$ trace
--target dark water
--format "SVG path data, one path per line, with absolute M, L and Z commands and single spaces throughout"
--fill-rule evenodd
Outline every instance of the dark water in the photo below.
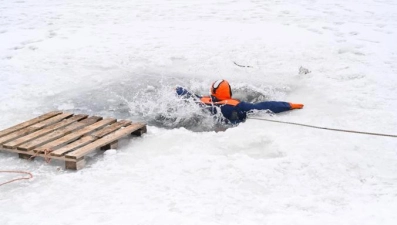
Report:
M 65 93 L 46 99 L 47 107 L 53 110 L 60 110 L 91 115 L 99 115 L 105 117 L 112 117 L 120 119 L 128 119 L 136 122 L 141 121 L 153 126 L 172 129 L 182 127 L 194 131 L 205 131 L 222 130 L 231 126 L 220 123 L 221 119 L 221 115 L 211 115 L 208 111 L 201 108 L 194 102 L 179 99 L 175 94 L 175 87 L 182 86 L 195 93 L 203 95 L 207 95 L 211 84 L 204 80 L 194 79 L 175 76 L 171 77 L 165 77 L 154 75 L 135 75 L 105 85 L 97 86 L 88 89 Z M 272 87 L 266 87 L 254 86 L 250 84 L 238 84 L 233 87 L 233 97 L 237 98 L 243 101 L 254 102 L 264 101 L 269 99 L 273 93 L 283 91 L 282 89 L 278 90 Z

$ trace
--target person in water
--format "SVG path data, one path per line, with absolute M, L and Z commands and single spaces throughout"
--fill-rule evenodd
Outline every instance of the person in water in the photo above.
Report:
M 303 108 L 303 104 L 296 103 L 292 103 L 280 101 L 267 101 L 256 103 L 252 103 L 241 101 L 237 99 L 232 99 L 232 91 L 228 81 L 222 79 L 216 81 L 211 85 L 210 96 L 201 96 L 190 92 L 182 87 L 177 87 L 176 92 L 178 96 L 186 98 L 194 98 L 202 105 L 210 110 L 212 114 L 216 114 L 218 109 L 220 109 L 222 114 L 227 120 L 226 122 L 229 122 L 235 124 L 245 121 L 247 117 L 247 113 L 251 112 L 254 110 L 269 110 L 274 113 L 278 113 L 290 110 Z

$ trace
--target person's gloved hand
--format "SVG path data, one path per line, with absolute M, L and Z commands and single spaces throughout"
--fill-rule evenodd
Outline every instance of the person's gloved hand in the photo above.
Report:
M 289 103 L 292 110 L 293 109 L 302 109 L 304 105 L 299 103 Z
M 201 99 L 199 98 L 203 97 L 196 94 L 193 94 L 186 89 L 182 87 L 177 86 L 175 90 L 176 90 L 177 95 L 182 97 L 183 98 L 196 98 Z
M 188 92 L 187 90 L 182 87 L 176 87 L 176 93 L 180 96 L 186 95 Z

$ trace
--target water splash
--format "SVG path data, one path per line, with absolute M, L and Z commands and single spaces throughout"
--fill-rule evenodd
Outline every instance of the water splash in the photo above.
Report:
M 203 131 L 214 131 L 225 130 L 233 125 L 223 123 L 224 119 L 220 113 L 213 115 L 208 110 L 203 108 L 192 99 L 182 99 L 177 96 L 175 90 L 176 86 L 182 86 L 194 93 L 201 95 L 208 95 L 210 81 L 194 78 L 186 78 L 178 76 L 141 75 L 128 77 L 113 83 L 98 86 L 83 92 L 58 95 L 47 100 L 47 106 L 50 101 L 49 108 L 54 109 L 64 110 L 66 105 L 69 107 L 65 110 L 77 113 L 83 113 L 91 115 L 98 115 L 146 122 L 148 125 L 170 129 L 183 127 L 189 130 L 200 132 Z M 257 102 L 271 100 L 280 96 L 284 95 L 287 89 L 264 84 L 259 85 L 255 85 L 247 83 L 238 83 L 232 85 L 233 97 L 248 102 Z
M 129 99 L 128 105 L 131 115 L 140 117 L 154 126 L 169 128 L 178 128 L 183 127 L 195 131 L 210 131 L 215 129 L 222 117 L 220 114 L 213 115 L 207 110 L 200 107 L 194 99 L 182 99 L 177 96 L 175 90 L 175 86 L 163 83 L 159 86 L 155 87 L 151 85 L 147 86 L 146 89 L 141 90 L 133 94 Z

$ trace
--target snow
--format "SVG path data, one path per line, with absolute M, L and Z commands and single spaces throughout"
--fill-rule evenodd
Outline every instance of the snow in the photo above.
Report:
M 139 138 L 123 139 L 119 149 L 87 157 L 87 167 L 79 171 L 65 171 L 61 162 L 46 164 L 43 160 L 25 161 L 10 153 L 0 152 L 0 170 L 28 170 L 35 176 L 31 180 L 11 183 L 0 187 L 0 223 L 5 225 L 24 224 L 285 224 L 369 224 L 397 224 L 397 140 L 393 138 L 335 132 L 267 122 L 253 119 L 223 132 L 214 132 L 207 126 L 210 120 L 192 105 L 184 105 L 173 96 L 173 88 L 178 84 L 205 95 L 211 83 L 218 79 L 227 79 L 240 95 L 247 95 L 247 90 L 267 99 L 305 103 L 305 108 L 275 115 L 271 119 L 335 128 L 391 134 L 397 134 L 397 44 L 397 3 L 392 0 L 263 1 L 233 0 L 208 1 L 178 0 L 161 1 L 93 0 L 0 0 L 0 130 L 49 111 L 57 110 L 130 119 L 149 122 L 148 133 Z M 204 132 L 196 132 L 192 114 L 201 117 Z M 155 120 L 158 115 L 177 118 L 168 122 Z M 0 174 L 0 184 L 16 176 Z M 300 66 L 308 69 L 310 73 L 299 73 Z

